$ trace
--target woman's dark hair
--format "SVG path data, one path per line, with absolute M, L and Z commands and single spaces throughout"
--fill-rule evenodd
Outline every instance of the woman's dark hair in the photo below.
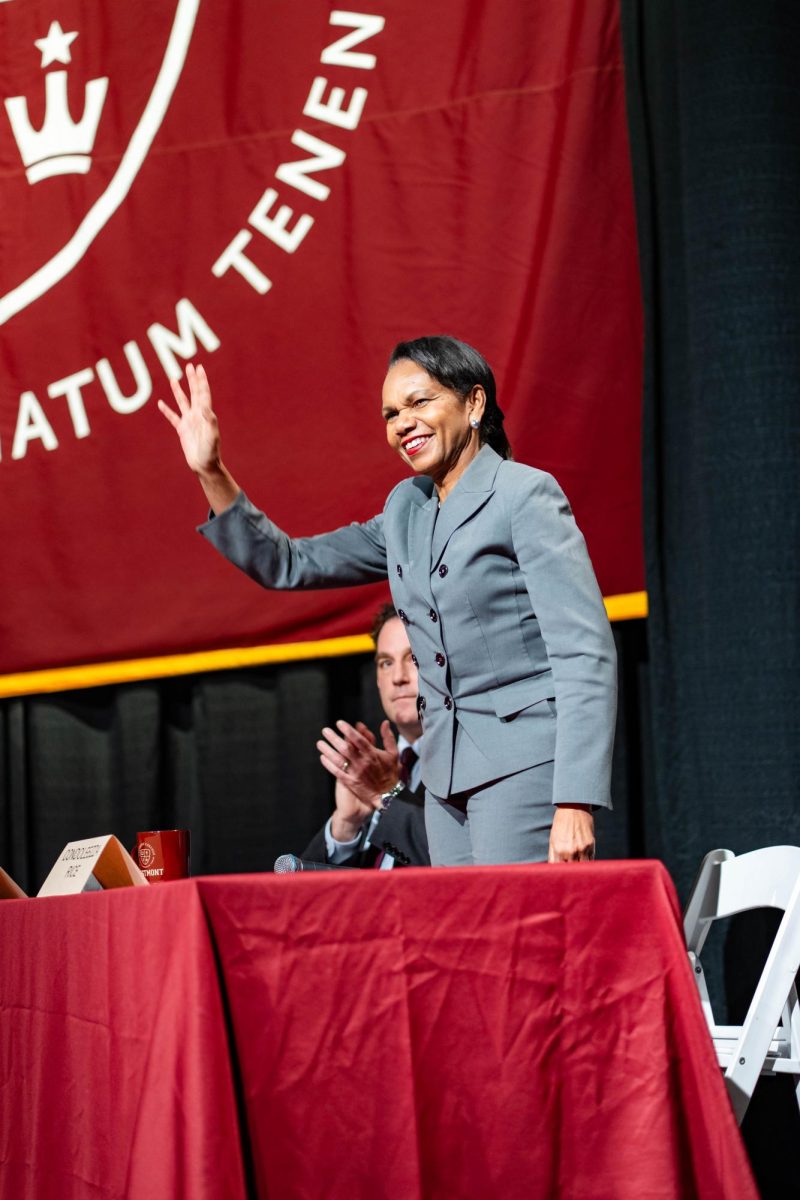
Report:
M 511 448 L 503 427 L 504 415 L 497 403 L 495 381 L 491 368 L 481 354 L 471 346 L 451 336 L 440 335 L 422 337 L 398 343 L 392 352 L 389 361 L 389 367 L 402 360 L 410 360 L 423 369 L 441 384 L 465 399 L 476 385 L 480 385 L 486 394 L 486 404 L 479 433 L 480 442 L 488 444 L 502 457 L 508 459 L 512 457 Z

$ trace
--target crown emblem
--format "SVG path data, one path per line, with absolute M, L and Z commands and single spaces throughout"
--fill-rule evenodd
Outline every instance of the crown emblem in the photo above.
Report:
M 52 176 L 62 174 L 86 174 L 91 166 L 91 154 L 108 87 L 108 77 L 90 80 L 85 89 L 83 116 L 78 122 L 73 121 L 70 111 L 67 89 L 67 71 L 56 69 L 45 76 L 45 117 L 40 129 L 35 131 L 30 122 L 27 99 L 21 96 L 5 99 L 5 106 L 20 153 L 29 183 L 33 184 Z M 71 61 L 70 46 L 77 36 L 77 32 L 65 33 L 56 20 L 51 25 L 47 37 L 39 39 L 34 43 L 42 52 L 42 69 L 55 62 L 67 64 Z

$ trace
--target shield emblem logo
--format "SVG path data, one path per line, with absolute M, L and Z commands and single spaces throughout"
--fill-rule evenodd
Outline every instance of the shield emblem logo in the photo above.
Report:
M 162 124 L 180 77 L 195 27 L 200 0 L 179 0 L 171 6 L 147 8 L 146 20 L 139 5 L 114 6 L 113 34 L 110 38 L 106 11 L 87 24 L 87 5 L 59 5 L 58 20 L 52 20 L 47 8 L 6 1 L 0 11 L 3 45 L 14 47 L 0 114 L 0 202 L 5 220 L 10 213 L 13 235 L 0 260 L 0 326 L 51 289 L 75 268 L 101 231 L 124 202 Z M 114 48 L 141 45 L 135 82 L 124 87 L 113 71 Z

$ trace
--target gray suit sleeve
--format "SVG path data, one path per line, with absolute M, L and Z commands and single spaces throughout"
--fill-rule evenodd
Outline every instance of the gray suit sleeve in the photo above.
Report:
M 616 712 L 617 673 L 615 644 L 583 536 L 573 518 L 567 501 L 555 480 L 544 472 L 525 472 L 513 494 L 512 523 L 513 543 L 552 667 L 557 710 L 553 803 L 582 803 L 610 807 L 610 775 Z
M 355 523 L 315 537 L 292 538 L 277 527 L 240 492 L 235 502 L 221 513 L 198 527 L 198 531 L 225 557 L 262 586 L 273 589 L 309 589 L 355 585 L 382 580 L 387 577 L 385 544 L 382 513 L 363 524 Z

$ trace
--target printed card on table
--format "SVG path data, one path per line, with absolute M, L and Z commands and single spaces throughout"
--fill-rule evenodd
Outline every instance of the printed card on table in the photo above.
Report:
M 66 845 L 38 893 L 38 897 L 73 894 L 93 890 L 132 886 L 150 886 L 148 881 L 117 838 L 111 834 L 100 837 L 71 842 Z

